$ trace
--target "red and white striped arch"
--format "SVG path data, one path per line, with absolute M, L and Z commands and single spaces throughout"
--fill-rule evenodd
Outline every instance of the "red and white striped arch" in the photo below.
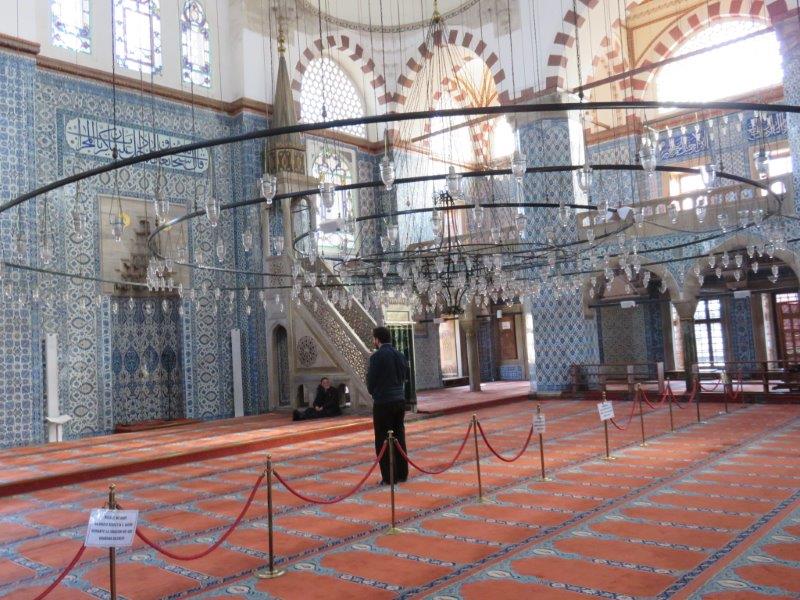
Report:
M 677 43 L 709 23 L 709 19 L 714 20 L 729 17 L 738 17 L 766 16 L 769 22 L 774 25 L 795 14 L 794 9 L 789 7 L 788 0 L 715 0 L 707 4 L 703 3 L 696 10 L 680 17 L 648 50 L 636 67 L 657 62 L 667 56 Z M 567 68 L 571 60 L 575 60 L 574 52 L 575 48 L 576 32 L 588 34 L 588 30 L 584 32 L 591 11 L 604 10 L 600 0 L 578 0 L 578 14 L 570 9 L 564 14 L 562 31 L 556 34 L 553 43 L 554 50 L 548 57 L 545 84 L 546 89 L 552 91 L 565 88 L 567 84 Z M 649 74 L 643 73 L 633 80 L 622 84 L 626 97 L 639 96 L 646 85 Z M 640 3 L 641 0 L 626 1 L 626 11 Z M 619 30 L 622 23 L 618 20 L 612 23 L 612 29 Z M 605 46 L 609 45 L 611 41 L 604 37 Z

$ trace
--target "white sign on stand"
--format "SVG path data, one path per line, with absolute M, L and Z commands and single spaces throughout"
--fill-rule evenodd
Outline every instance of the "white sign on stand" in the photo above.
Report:
M 123 510 L 93 509 L 90 515 L 85 542 L 86 547 L 113 548 L 128 547 L 132 545 L 138 519 L 138 510 Z
M 545 434 L 546 424 L 545 417 L 544 413 L 539 413 L 534 416 L 533 425 L 533 429 L 535 434 Z
M 615 414 L 614 413 L 613 405 L 611 401 L 605 401 L 597 404 L 598 410 L 600 417 L 601 421 L 609 420 L 614 418 Z

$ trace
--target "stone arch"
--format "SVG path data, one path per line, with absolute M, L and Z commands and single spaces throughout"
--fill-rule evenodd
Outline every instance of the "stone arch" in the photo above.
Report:
M 603 3 L 596 0 L 580 0 L 579 5 L 584 5 L 586 16 L 575 12 L 571 9 L 566 11 L 562 19 L 563 25 L 553 40 L 553 51 L 548 57 L 545 73 L 545 90 L 552 91 L 565 88 L 567 82 L 568 67 L 571 61 L 575 61 L 576 32 L 588 34 L 585 27 L 590 17 L 603 9 Z M 716 0 L 690 13 L 690 15 L 700 11 L 705 15 L 744 16 L 750 10 L 757 10 L 761 14 L 763 8 L 771 24 L 775 24 L 795 15 L 795 11 L 789 8 L 787 0 Z M 633 0 L 626 3 L 625 11 L 641 3 L 642 0 Z M 611 23 L 612 29 L 619 29 L 623 23 L 618 19 Z M 641 82 L 636 82 L 633 86 L 642 86 Z M 647 63 L 640 61 L 638 66 Z
M 336 60 L 336 56 L 332 57 L 351 79 L 361 95 L 364 102 L 366 114 L 377 114 L 377 106 L 389 104 L 389 96 L 387 92 L 384 76 L 377 72 L 374 60 L 366 55 L 364 47 L 354 41 L 348 35 L 328 35 L 321 39 L 317 39 L 301 53 L 296 65 L 291 85 L 296 112 L 300 115 L 300 93 L 302 89 L 302 78 L 312 60 L 326 56 L 335 51 L 349 60 Z
M 715 254 L 744 248 L 750 244 L 762 244 L 766 241 L 763 237 L 750 233 L 739 232 L 726 239 L 708 250 L 707 254 Z M 696 301 L 699 296 L 700 287 L 697 279 L 692 272 L 694 265 L 699 261 L 706 260 L 702 257 L 690 263 L 684 272 L 684 297 L 686 301 Z M 776 248 L 774 255 L 786 264 L 800 280 L 800 258 L 794 251 L 787 249 L 780 250 Z
M 434 38 L 434 45 L 438 46 L 453 45 L 468 49 L 484 62 L 491 73 L 498 91 L 498 97 L 501 104 L 508 102 L 509 98 L 506 88 L 506 74 L 500 63 L 499 57 L 496 51 L 490 49 L 487 43 L 470 32 L 466 32 L 455 29 L 449 29 L 446 40 L 440 37 Z M 422 70 L 424 62 L 432 57 L 432 53 L 424 41 L 417 49 L 417 53 L 406 62 L 406 73 L 400 75 L 397 80 L 398 90 L 393 99 L 395 109 L 399 111 L 405 103 L 409 92 L 416 79 L 418 73 Z
M 730 19 L 756 19 L 761 21 L 766 25 L 772 24 L 769 14 L 763 12 L 764 2 L 759 0 L 721 0 L 708 6 L 702 5 L 683 15 L 675 21 L 653 40 L 643 54 L 635 67 L 641 67 L 655 64 L 669 57 L 677 46 L 694 34 L 715 23 Z M 657 73 L 657 69 L 640 72 L 631 78 L 632 94 L 639 98 L 644 97 L 649 86 Z
M 660 278 L 666 285 L 671 299 L 678 298 L 680 293 L 680 287 L 675 277 L 666 264 L 661 263 L 657 257 L 644 253 L 639 254 L 643 261 L 642 269 L 649 271 Z M 589 294 L 590 285 L 588 278 L 583 284 L 581 289 L 583 314 L 587 318 L 593 317 L 593 313 L 590 307 L 592 300 Z M 618 257 L 613 262 L 618 265 Z

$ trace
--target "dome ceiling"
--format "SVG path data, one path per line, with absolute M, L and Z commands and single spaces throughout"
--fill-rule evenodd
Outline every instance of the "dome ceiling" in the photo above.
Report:
M 405 1 L 395 2 L 376 0 L 361 0 L 357 2 L 350 0 L 324 0 L 323 5 L 323 17 L 327 22 L 348 29 L 380 31 L 381 5 L 383 6 L 383 22 L 385 31 L 411 30 L 421 28 L 429 24 L 433 13 L 433 2 L 411 2 Z M 459 14 L 478 3 L 478 0 L 439 0 L 439 11 L 446 19 Z M 318 10 L 318 3 L 312 0 L 297 0 L 297 4 L 316 15 Z
M 433 13 L 433 2 L 429 0 L 422 2 L 379 0 L 325 0 L 322 4 L 323 20 L 330 25 L 346 29 L 365 31 L 381 31 L 381 4 L 383 8 L 383 30 L 387 32 L 407 31 L 423 28 L 429 24 Z M 295 9 L 317 17 L 319 4 L 314 0 L 297 0 L 290 3 L 272 0 L 273 9 L 282 14 L 289 23 L 296 17 Z M 475 5 L 479 4 L 479 0 L 439 0 L 439 11 L 446 20 L 461 14 Z M 262 6 L 268 6 L 261 0 L 246 0 L 248 19 L 260 23 Z

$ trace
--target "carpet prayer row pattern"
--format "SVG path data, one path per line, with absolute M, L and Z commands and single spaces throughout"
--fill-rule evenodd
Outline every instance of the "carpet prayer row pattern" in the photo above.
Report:
M 638 420 L 625 431 L 610 430 L 614 461 L 603 460 L 603 434 L 594 402 L 553 401 L 542 404 L 548 420 L 545 444 L 549 481 L 540 482 L 537 438 L 518 461 L 508 464 L 493 458 L 480 441 L 484 502 L 477 501 L 476 470 L 472 440 L 452 469 L 434 477 L 415 472 L 396 492 L 400 534 L 388 535 L 389 491 L 372 476 L 363 490 L 340 504 L 317 506 L 302 502 L 279 485 L 274 487 L 276 552 L 285 576 L 267 581 L 256 576 L 267 559 L 266 490 L 262 489 L 238 529 L 209 557 L 187 563 L 168 559 L 136 540 L 133 548 L 118 551 L 118 591 L 127 599 L 198 597 L 206 599 L 321 598 L 553 598 L 700 598 L 718 600 L 800 598 L 800 406 L 732 406 L 728 415 L 717 404 L 702 404 L 706 422 L 694 423 L 694 409 L 675 411 L 676 431 L 670 434 L 668 411 L 663 407 L 646 414 L 647 446 L 640 446 Z M 116 478 L 119 504 L 140 510 L 140 523 L 147 536 L 177 553 L 192 554 L 214 542 L 238 514 L 264 464 L 264 452 L 221 458 Z M 109 481 L 98 481 L 6 498 L 0 502 L 0 598 L 32 599 L 56 577 L 81 545 L 89 508 L 102 506 Z M 373 460 L 371 433 L 363 432 L 273 449 L 278 472 L 305 493 L 320 496 L 341 494 L 360 479 Z M 408 450 L 414 462 L 431 467 L 449 462 L 460 445 L 470 419 L 463 413 L 415 421 L 408 426 Z M 529 430 L 534 403 L 522 402 L 483 410 L 477 414 L 492 445 L 507 455 L 517 452 Z M 88 549 L 74 570 L 50 596 L 54 599 L 108 598 L 108 560 L 106 551 Z M 629 403 L 616 403 L 618 415 L 628 414 Z

